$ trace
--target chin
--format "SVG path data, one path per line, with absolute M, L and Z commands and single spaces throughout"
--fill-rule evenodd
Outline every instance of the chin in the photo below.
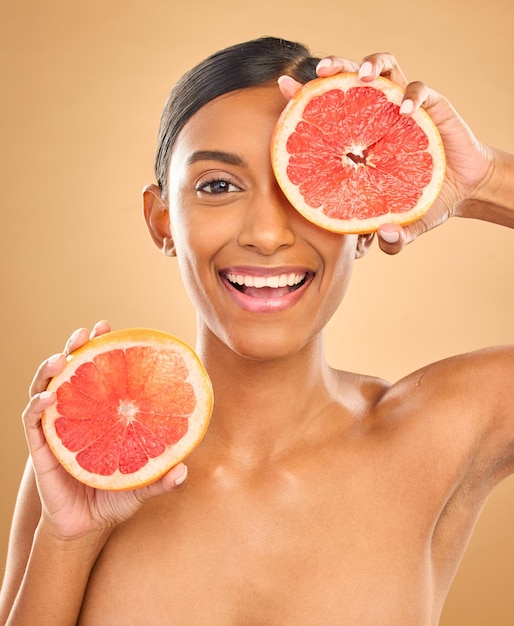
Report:
M 311 324 L 306 324 L 305 314 L 301 320 L 290 316 L 287 320 L 265 316 L 259 319 L 241 321 L 200 318 L 199 335 L 199 345 L 216 359 L 216 353 L 223 359 L 230 359 L 231 355 L 251 361 L 261 362 L 282 360 L 295 357 L 307 351 L 323 351 L 323 326 L 324 319 L 311 320 Z
M 242 337 L 232 337 L 226 342 L 229 349 L 240 357 L 253 361 L 262 363 L 282 360 L 294 357 L 303 351 L 311 342 L 299 336 L 299 333 L 288 331 L 282 328 L 280 332 L 271 332 L 267 331 L 250 333 Z

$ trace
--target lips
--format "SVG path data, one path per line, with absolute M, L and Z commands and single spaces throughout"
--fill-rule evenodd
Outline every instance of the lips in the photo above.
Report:
M 289 293 L 300 286 L 306 278 L 306 272 L 298 273 L 284 273 L 268 276 L 245 274 L 227 273 L 226 277 L 228 281 L 243 293 L 252 293 L 257 297 L 261 297 L 265 294 L 276 295 Z
M 313 272 L 301 269 L 272 271 L 268 270 L 252 270 L 239 268 L 225 271 L 220 274 L 224 283 L 228 288 L 230 294 L 242 308 L 255 312 L 264 311 L 279 311 L 293 306 L 300 298 L 307 285 L 311 282 L 314 276 Z

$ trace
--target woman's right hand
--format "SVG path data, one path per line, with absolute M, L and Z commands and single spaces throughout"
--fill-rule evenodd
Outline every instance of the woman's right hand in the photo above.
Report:
M 42 363 L 38 369 L 30 387 L 30 400 L 23 413 L 23 421 L 42 508 L 42 518 L 57 538 L 66 540 L 82 537 L 90 532 L 105 531 L 130 518 L 149 498 L 175 489 L 184 482 L 188 469 L 181 463 L 173 468 L 159 480 L 152 484 L 140 489 L 119 492 L 99 490 L 87 486 L 78 481 L 62 467 L 47 444 L 41 425 L 42 412 L 56 401 L 56 394 L 46 390 L 49 381 L 64 369 L 67 355 L 83 345 L 91 338 L 111 331 L 108 322 L 97 322 L 90 334 L 86 328 L 79 329 L 71 335 L 63 352 L 54 355 Z

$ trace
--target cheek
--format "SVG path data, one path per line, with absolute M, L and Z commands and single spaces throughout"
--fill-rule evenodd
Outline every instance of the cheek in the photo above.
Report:
M 216 256 L 217 246 L 215 238 L 211 236 L 209 229 L 206 230 L 195 221 L 180 217 L 173 229 L 173 234 L 178 265 L 185 288 L 192 303 L 200 310 L 209 309 L 209 301 L 216 278 L 213 260 Z
M 177 260 L 181 276 L 186 289 L 192 298 L 193 292 L 199 290 L 198 284 L 200 279 L 202 269 L 201 258 L 201 251 L 190 239 L 181 232 L 178 239 L 175 243 Z M 196 297 L 193 299 L 196 301 Z
M 323 277 L 328 281 L 330 286 L 328 290 L 327 303 L 332 310 L 338 307 L 346 292 L 352 275 L 355 257 L 357 237 L 352 235 L 350 236 L 345 236 L 342 240 L 340 235 L 338 240 L 326 242 L 324 247 L 325 267 L 326 276 Z
M 344 274 L 351 273 L 355 259 L 358 237 L 357 235 L 342 235 L 334 233 L 326 233 L 326 237 L 318 243 L 318 250 L 322 251 L 324 258 L 326 268 L 332 268 L 333 274 Z
M 191 253 L 191 249 L 184 247 L 177 250 L 176 259 L 184 288 L 189 299 L 197 313 L 204 317 L 211 307 L 208 292 L 206 285 L 208 282 L 202 275 L 202 266 L 195 254 Z
M 192 290 L 197 282 L 198 270 L 199 265 L 198 260 L 199 253 L 194 235 L 194 230 L 188 220 L 183 218 L 184 212 L 179 208 L 170 213 L 171 221 L 171 228 L 176 254 L 176 258 L 184 285 L 188 293 L 192 299 Z
M 339 252 L 336 256 L 335 272 L 338 274 L 343 274 L 345 281 L 350 278 L 354 266 L 356 251 L 356 238 L 355 243 L 351 240 L 345 240 L 344 244 L 340 248 Z

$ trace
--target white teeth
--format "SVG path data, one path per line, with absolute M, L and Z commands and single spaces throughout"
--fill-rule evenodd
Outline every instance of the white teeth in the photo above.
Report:
M 268 287 L 275 288 L 287 286 L 292 286 L 296 285 L 304 280 L 306 273 L 296 273 L 282 274 L 270 276 L 258 276 L 235 274 L 230 273 L 226 275 L 230 282 L 243 286 L 258 288 Z

